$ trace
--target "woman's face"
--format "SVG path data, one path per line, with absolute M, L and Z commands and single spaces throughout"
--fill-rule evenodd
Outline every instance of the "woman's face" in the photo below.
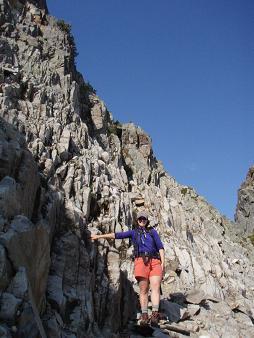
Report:
M 138 225 L 141 226 L 146 226 L 148 221 L 147 218 L 143 217 L 139 217 L 141 218 L 138 218 Z

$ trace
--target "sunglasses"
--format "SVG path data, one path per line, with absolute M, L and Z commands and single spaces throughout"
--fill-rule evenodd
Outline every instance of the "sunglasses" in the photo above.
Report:
M 147 218 L 143 217 L 139 217 L 141 218 L 138 218 L 138 221 L 144 222 L 147 221 Z

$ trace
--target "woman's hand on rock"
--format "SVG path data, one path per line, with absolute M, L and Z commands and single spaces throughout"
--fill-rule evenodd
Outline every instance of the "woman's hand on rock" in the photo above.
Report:
M 92 234 L 90 238 L 92 240 L 96 240 L 100 238 L 100 235 Z

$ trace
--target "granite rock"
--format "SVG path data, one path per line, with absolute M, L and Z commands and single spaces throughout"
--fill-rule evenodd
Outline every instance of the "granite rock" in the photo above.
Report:
M 236 222 L 229 221 L 192 188 L 177 183 L 153 154 L 151 138 L 143 130 L 132 123 L 122 124 L 116 121 L 96 92 L 75 68 L 76 47 L 69 25 L 49 16 L 45 0 L 19 0 L 11 1 L 1 0 L 0 5 L 0 198 L 0 286 L 3 295 L 1 316 L 8 319 L 8 323 L 0 325 L 0 334 L 7 336 L 20 335 L 59 337 L 116 337 L 129 321 L 135 320 L 138 309 L 137 284 L 133 276 L 133 263 L 130 256 L 132 250 L 128 240 L 91 242 L 90 234 L 129 230 L 135 222 L 137 211 L 146 209 L 150 216 L 150 224 L 157 229 L 165 246 L 166 258 L 166 274 L 162 285 L 163 297 L 170 298 L 171 306 L 184 311 L 177 319 L 181 331 L 185 321 L 185 331 L 213 337 L 248 337 L 253 329 L 254 278 L 253 247 L 249 241 L 242 241 L 241 234 L 248 237 L 253 231 L 252 203 L 253 181 L 252 169 L 240 190 Z M 172 304 L 173 299 L 182 299 L 179 305 Z M 7 309 L 10 298 L 13 306 Z

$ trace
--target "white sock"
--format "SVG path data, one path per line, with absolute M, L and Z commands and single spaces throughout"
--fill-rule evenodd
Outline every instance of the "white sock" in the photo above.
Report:
M 153 305 L 152 308 L 153 313 L 154 311 L 158 312 L 159 308 L 159 305 Z

